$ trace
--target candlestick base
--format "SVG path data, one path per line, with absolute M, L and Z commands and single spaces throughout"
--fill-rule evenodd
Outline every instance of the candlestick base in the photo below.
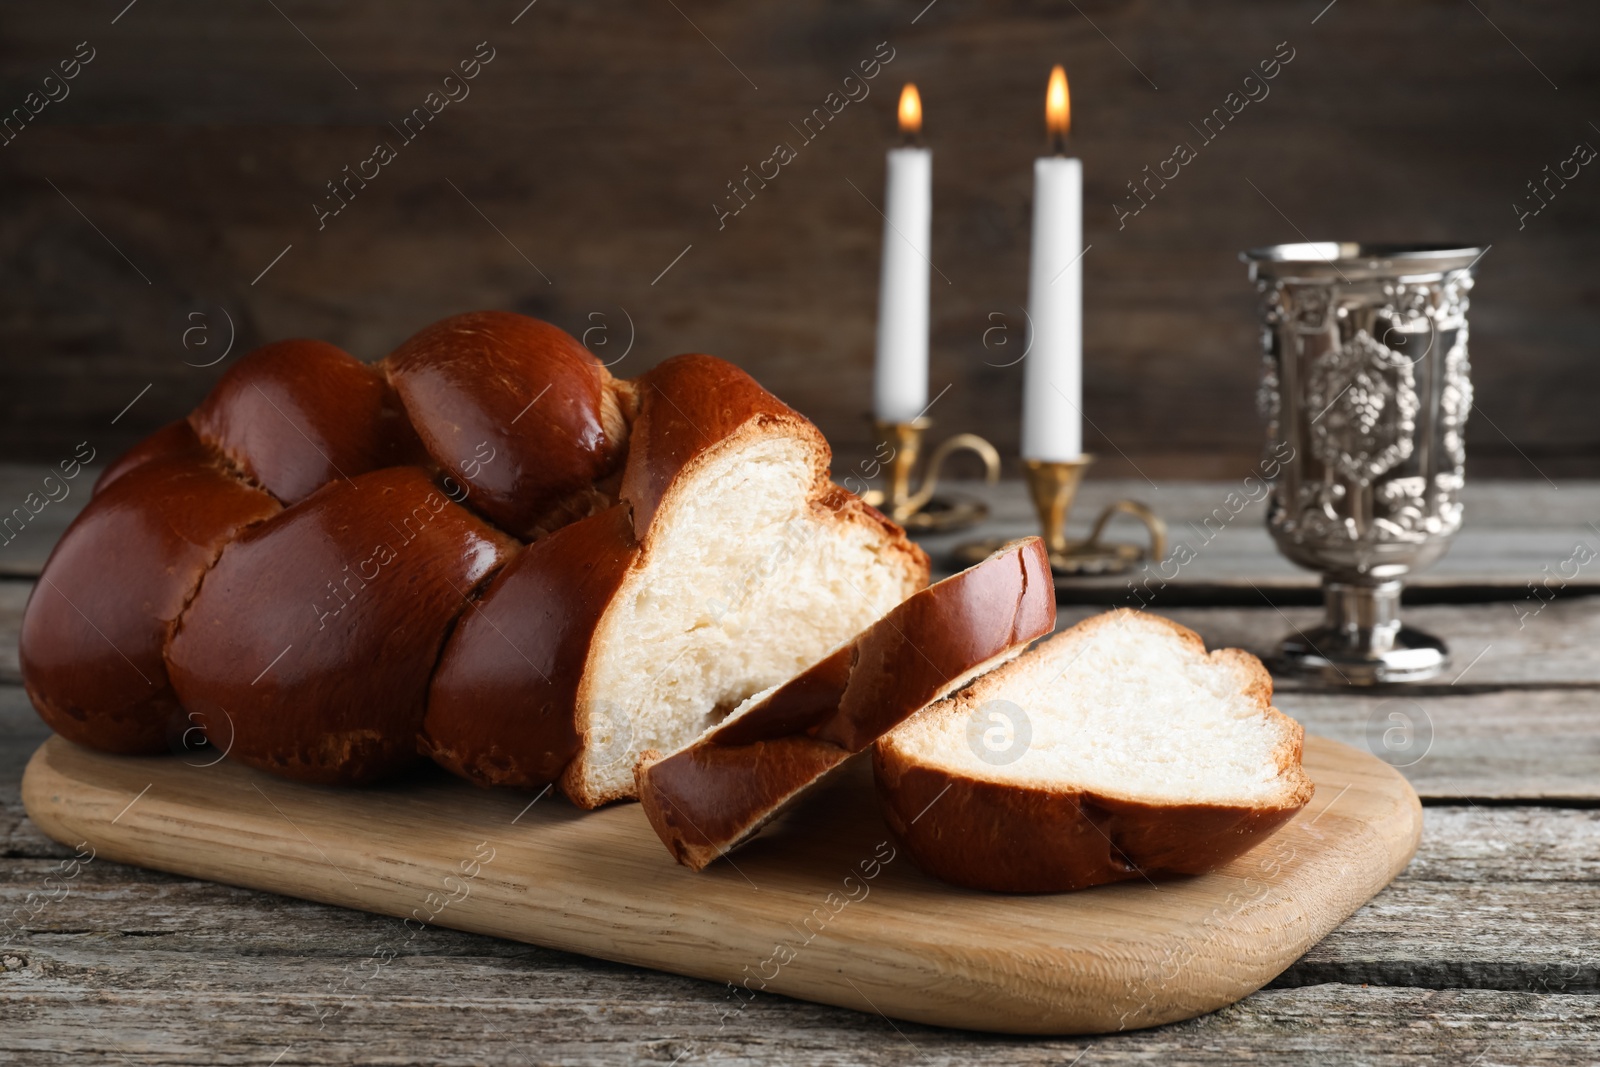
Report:
M 1068 546 L 1065 550 L 1048 552 L 1052 573 L 1059 578 L 1067 578 L 1123 574 L 1150 556 L 1146 547 L 1127 543 L 1097 543 L 1079 542 Z M 952 550 L 951 558 L 965 567 L 981 562 L 1007 542 L 1007 538 L 992 538 L 963 543 Z
M 980 500 L 964 496 L 935 496 L 928 499 L 922 509 L 907 516 L 900 524 L 911 533 L 940 533 L 969 529 L 983 522 L 989 515 L 988 505 Z
M 914 493 L 910 488 L 913 472 L 920 454 L 922 438 L 932 423 L 927 417 L 919 417 L 909 422 L 873 422 L 879 438 L 890 451 L 886 461 L 888 468 L 888 490 L 868 490 L 860 494 L 867 503 L 881 509 L 910 532 L 944 532 L 968 528 L 984 520 L 988 514 L 988 506 L 981 501 L 959 496 L 936 496 L 935 492 L 944 461 L 956 451 L 968 450 L 977 454 L 985 464 L 986 481 L 991 485 L 997 481 L 1000 470 L 1000 455 L 989 442 L 975 434 L 963 433 L 944 440 L 931 453 L 923 475 L 921 487 Z M 874 469 L 868 476 L 874 477 L 883 464 L 875 459 L 869 463 Z
M 1130 499 L 1118 500 L 1107 506 L 1097 518 L 1087 539 L 1069 543 L 1065 534 L 1067 518 L 1085 470 L 1094 460 L 1087 454 L 1066 462 L 1024 460 L 1031 497 L 1039 518 L 1053 573 L 1059 577 L 1120 574 L 1142 561 L 1165 559 L 1167 532 L 1164 522 L 1146 505 Z M 1105 527 L 1116 514 L 1128 514 L 1144 524 L 1150 537 L 1149 547 L 1101 540 Z M 952 552 L 956 560 L 968 565 L 981 561 L 1007 540 L 999 538 L 961 544 Z

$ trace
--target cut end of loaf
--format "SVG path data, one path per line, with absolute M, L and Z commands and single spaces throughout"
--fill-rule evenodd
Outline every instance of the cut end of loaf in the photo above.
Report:
M 1271 679 L 1256 657 L 1231 649 L 1207 653 L 1197 635 L 1163 618 L 1121 609 L 1080 623 L 947 699 L 928 706 L 878 743 L 875 763 L 886 815 L 924 869 L 947 880 L 980 888 L 1021 891 L 1069 889 L 1151 873 L 1207 871 L 1241 853 L 1304 806 L 1314 789 L 1300 765 L 1303 728 L 1271 706 Z
M 927 583 L 926 558 L 896 530 L 890 532 L 856 497 L 833 494 L 826 480 L 827 448 L 813 427 L 797 419 L 753 421 L 682 470 L 657 508 L 638 563 L 597 628 L 594 652 L 578 710 L 584 745 L 563 776 L 562 787 L 579 806 L 590 807 L 636 795 L 635 767 L 643 751 L 676 752 L 753 695 L 794 677 Z

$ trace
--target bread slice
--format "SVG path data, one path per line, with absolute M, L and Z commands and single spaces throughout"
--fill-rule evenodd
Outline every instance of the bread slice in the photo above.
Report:
M 978 889 L 1019 892 L 1064 891 L 1137 877 L 1210 871 L 1245 852 L 1294 815 L 1311 798 L 1314 786 L 1301 768 L 1303 728 L 1271 706 L 1271 677 L 1255 657 L 1234 648 L 1207 653 L 1199 636 L 1167 619 L 1124 609 L 1087 619 L 911 718 L 877 743 L 873 764 L 886 822 L 922 870 L 951 883 Z
M 634 768 L 642 751 L 682 748 L 754 694 L 790 680 L 928 583 L 928 558 L 892 522 L 828 479 L 830 451 L 819 430 L 731 364 L 703 354 L 670 358 L 633 382 L 637 405 L 616 505 L 534 542 L 497 578 L 474 610 L 463 613 L 435 674 L 422 739 L 423 750 L 447 768 L 483 784 L 540 786 L 556 772 L 565 795 L 585 809 L 635 795 Z
M 749 838 L 795 796 L 917 710 L 1021 652 L 1055 625 L 1054 591 L 1043 541 L 1035 537 L 1012 541 L 975 566 L 918 593 L 791 681 L 746 700 L 728 719 L 669 757 L 646 751 L 636 770 L 639 799 L 655 830 L 679 862 L 697 871 Z

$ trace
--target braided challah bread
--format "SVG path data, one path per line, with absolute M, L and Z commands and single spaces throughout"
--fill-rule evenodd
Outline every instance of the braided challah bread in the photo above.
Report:
M 161 429 L 109 466 L 47 563 L 24 616 L 20 653 L 26 690 L 45 722 L 69 740 L 114 753 L 157 754 L 197 724 L 231 758 L 285 777 L 330 784 L 365 784 L 402 771 L 422 755 L 479 784 L 533 786 L 554 782 L 585 808 L 633 795 L 639 753 L 680 749 L 749 697 L 795 676 L 927 584 L 928 558 L 894 524 L 828 479 L 829 447 L 816 428 L 731 364 L 701 354 L 673 357 L 632 381 L 617 379 L 571 336 L 548 324 L 513 314 L 478 311 L 428 326 L 375 366 L 320 341 L 280 341 L 241 358 L 188 418 Z

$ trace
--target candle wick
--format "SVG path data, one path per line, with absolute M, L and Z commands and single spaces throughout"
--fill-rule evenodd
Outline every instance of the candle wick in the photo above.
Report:
M 1053 133 L 1050 139 L 1050 148 L 1053 155 L 1058 157 L 1062 157 L 1066 155 L 1065 137 L 1059 133 Z

